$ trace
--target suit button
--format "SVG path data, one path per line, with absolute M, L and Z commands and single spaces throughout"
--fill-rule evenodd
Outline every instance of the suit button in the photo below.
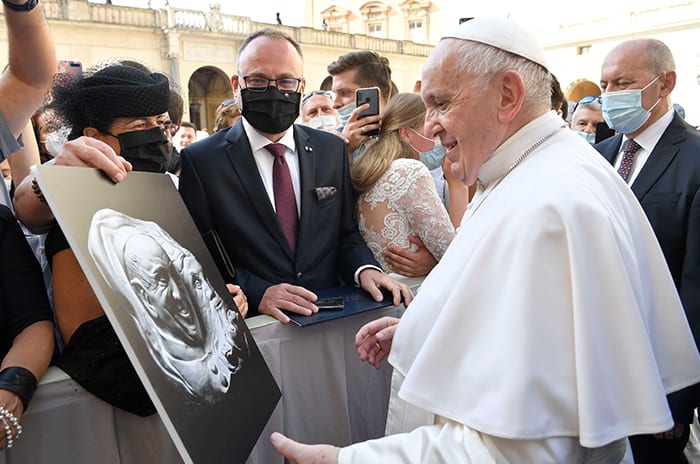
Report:
M 297 279 L 301 279 L 303 274 L 300 272 L 299 271 L 296 275 L 296 277 Z

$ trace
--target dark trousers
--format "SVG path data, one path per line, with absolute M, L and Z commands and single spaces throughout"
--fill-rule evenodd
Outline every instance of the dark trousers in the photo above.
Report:
M 656 438 L 652 435 L 640 435 L 628 437 L 630 442 L 635 464 L 689 464 L 683 453 L 683 452 L 688 441 L 690 432 L 690 426 L 686 425 L 682 436 L 674 439 Z

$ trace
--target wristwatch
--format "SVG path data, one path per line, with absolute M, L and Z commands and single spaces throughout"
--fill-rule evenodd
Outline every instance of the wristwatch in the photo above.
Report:
M 38 4 L 40 0 L 29 0 L 23 4 L 15 4 L 10 2 L 6 0 L 2 0 L 2 3 L 8 8 L 14 11 L 21 12 L 27 12 L 33 10 Z

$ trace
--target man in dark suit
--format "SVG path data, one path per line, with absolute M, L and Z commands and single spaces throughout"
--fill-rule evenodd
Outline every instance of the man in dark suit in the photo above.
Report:
M 359 234 L 354 217 L 355 204 L 351 187 L 345 145 L 340 137 L 327 133 L 293 125 L 299 113 L 300 96 L 304 89 L 301 48 L 290 36 L 278 30 L 267 28 L 255 32 L 245 39 L 238 51 L 238 73 L 232 77 L 232 84 L 241 107 L 242 118 L 237 124 L 183 150 L 180 183 L 181 195 L 225 277 L 236 280 L 248 297 L 250 314 L 262 313 L 269 314 L 284 322 L 290 321 L 282 310 L 308 315 L 316 311 L 314 290 L 338 285 L 339 277 L 347 284 L 357 283 L 379 301 L 383 298 L 380 288 L 391 291 L 395 304 L 411 302 L 411 293 L 407 287 L 382 273 Z M 233 266 L 227 265 L 226 254 Z
M 670 95 L 676 83 L 675 63 L 667 46 L 658 40 L 640 39 L 624 42 L 613 49 L 603 61 L 601 78 L 603 114 L 606 122 L 619 133 L 595 146 L 611 163 L 628 183 L 639 200 L 657 236 L 680 296 L 697 346 L 700 333 L 700 134 L 671 109 Z M 685 462 L 682 453 L 688 439 L 689 428 L 697 400 L 697 385 L 669 395 L 668 400 L 677 426 L 662 434 L 630 437 L 635 463 L 668 463 Z

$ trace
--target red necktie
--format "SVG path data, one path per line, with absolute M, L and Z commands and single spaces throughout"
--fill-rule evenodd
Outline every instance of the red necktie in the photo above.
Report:
M 618 172 L 625 182 L 627 182 L 629 178 L 631 171 L 634 159 L 636 152 L 642 147 L 631 139 L 627 139 L 623 145 L 623 157 L 620 165 L 618 169 Z
M 264 147 L 274 156 L 273 173 L 273 188 L 275 203 L 275 207 L 278 220 L 284 232 L 293 253 L 295 252 L 297 236 L 298 222 L 298 217 L 295 196 L 289 169 L 284 156 L 286 150 L 285 145 L 274 143 Z

